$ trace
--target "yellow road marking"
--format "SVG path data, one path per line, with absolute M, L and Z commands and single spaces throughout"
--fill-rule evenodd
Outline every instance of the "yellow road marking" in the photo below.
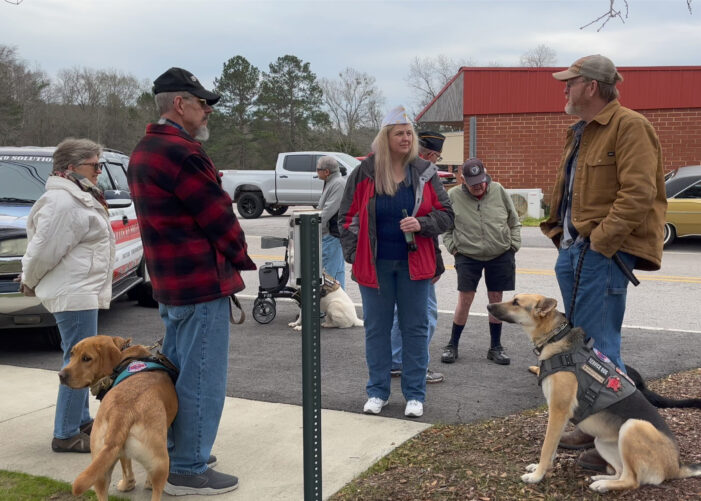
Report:
M 666 282 L 675 283 L 682 283 L 701 284 L 701 277 L 687 277 L 685 276 L 641 274 L 639 273 L 635 276 L 641 281 Z M 554 276 L 556 273 L 552 270 L 516 268 L 517 274 L 531 275 Z M 280 261 L 284 259 L 284 255 L 273 255 L 251 254 L 250 257 L 254 259 L 276 261 Z M 444 266 L 448 270 L 455 270 L 454 266 L 450 265 Z

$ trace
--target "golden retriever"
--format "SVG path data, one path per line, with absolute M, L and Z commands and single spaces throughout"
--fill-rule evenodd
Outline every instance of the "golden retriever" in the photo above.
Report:
M 177 414 L 178 403 L 174 385 L 167 372 L 160 370 L 136 373 L 124 380 L 105 394 L 94 421 L 90 438 L 92 462 L 73 482 L 73 494 L 80 495 L 93 485 L 99 501 L 106 501 L 113 468 L 118 458 L 121 464 L 123 476 L 117 487 L 121 492 L 132 490 L 136 485 L 130 459 L 134 459 L 145 467 L 152 489 L 152 500 L 160 500 L 169 472 L 169 459 L 167 449 L 167 430 Z M 129 339 L 99 335 L 82 340 L 73 347 L 69 364 L 58 373 L 61 383 L 72 388 L 85 388 L 112 374 L 114 368 L 127 358 L 152 356 L 147 347 L 138 345 L 128 347 Z

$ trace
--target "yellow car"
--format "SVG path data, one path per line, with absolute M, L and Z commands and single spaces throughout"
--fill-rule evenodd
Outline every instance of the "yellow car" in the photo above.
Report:
M 665 175 L 666 192 L 668 203 L 664 233 L 664 245 L 668 247 L 677 237 L 696 236 L 701 236 L 701 165 L 681 167 Z

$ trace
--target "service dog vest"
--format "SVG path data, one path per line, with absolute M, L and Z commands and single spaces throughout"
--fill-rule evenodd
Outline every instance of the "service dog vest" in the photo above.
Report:
M 573 372 L 577 378 L 578 385 L 577 396 L 578 404 L 571 421 L 577 424 L 589 416 L 606 408 L 633 394 L 636 390 L 634 382 L 605 355 L 593 347 L 593 339 L 589 338 L 583 343 L 579 343 L 570 351 L 559 353 L 548 359 L 540 361 L 540 370 L 538 384 L 541 385 L 544 378 L 559 371 L 566 371 Z
M 166 372 L 175 385 L 179 373 L 178 369 L 172 363 L 168 358 L 159 353 L 158 355 L 144 358 L 129 358 L 125 360 L 116 367 L 111 375 L 101 379 L 91 388 L 91 392 L 98 400 L 102 400 L 108 391 L 127 378 L 137 373 L 144 372 L 161 370 Z

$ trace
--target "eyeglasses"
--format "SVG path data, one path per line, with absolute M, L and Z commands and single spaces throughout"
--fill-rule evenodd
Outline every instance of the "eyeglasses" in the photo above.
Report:
M 430 153 L 435 157 L 435 161 L 438 162 L 442 160 L 442 156 L 437 152 L 433 151 Z
M 78 166 L 85 165 L 91 166 L 94 170 L 96 172 L 103 170 L 104 164 L 103 162 L 82 162 L 78 164 Z
M 200 98 L 193 96 L 182 96 L 183 99 L 194 99 L 198 101 L 200 105 L 203 109 L 207 107 L 209 105 L 208 104 L 206 99 Z
M 573 86 L 579 83 L 586 82 L 582 77 L 575 77 L 577 78 L 573 78 L 566 81 L 566 88 L 569 89 Z

